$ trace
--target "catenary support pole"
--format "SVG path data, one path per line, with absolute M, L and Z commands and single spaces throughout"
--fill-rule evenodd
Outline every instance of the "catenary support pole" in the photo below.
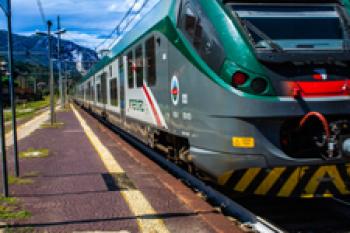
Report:
M 4 198 L 9 196 L 8 183 L 8 175 L 7 162 L 6 151 L 5 136 L 4 117 L 3 104 L 4 100 L 3 95 L 3 83 L 2 78 L 6 73 L 5 63 L 3 61 L 0 65 L 0 78 L 1 76 L 0 85 L 0 146 L 2 158 L 2 169 L 3 189 L 3 194 Z
M 64 100 L 63 85 L 62 68 L 60 57 L 61 45 L 61 31 L 60 16 L 58 16 L 57 19 L 57 56 L 58 65 L 59 83 L 59 92 L 60 102 L 61 108 L 64 108 Z
M 53 68 L 52 49 L 52 37 L 51 32 L 52 22 L 50 21 L 47 22 L 48 30 L 48 34 L 47 32 L 48 40 L 48 52 L 49 60 L 50 78 L 49 84 L 50 86 L 50 120 L 51 126 L 53 126 L 55 122 L 55 114 L 54 88 L 54 79 Z
M 8 4 L 8 15 L 7 13 L 8 19 L 8 62 L 9 84 L 9 89 L 11 105 L 12 121 L 13 142 L 14 156 L 14 163 L 15 173 L 16 177 L 19 177 L 20 173 L 18 154 L 17 132 L 16 111 L 16 99 L 14 81 L 14 68 L 13 49 L 13 45 L 12 24 L 12 17 L 11 4 L 11 0 L 7 0 Z

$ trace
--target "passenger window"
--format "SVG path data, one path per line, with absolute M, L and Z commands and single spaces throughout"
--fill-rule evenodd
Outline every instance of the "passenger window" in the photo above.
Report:
M 88 81 L 87 84 L 86 98 L 86 99 L 90 101 L 90 87 L 91 89 L 90 85 L 90 81 Z
M 92 101 L 96 102 L 95 101 L 95 77 L 93 77 L 92 80 L 92 90 L 91 93 L 92 91 L 91 97 L 92 95 Z
M 113 68 L 111 64 L 109 67 L 109 76 L 112 77 L 113 75 Z
M 132 51 L 130 51 L 127 56 L 128 68 L 128 87 L 131 88 L 129 89 L 134 88 L 134 68 L 133 55 Z
M 116 78 L 109 80 L 110 92 L 110 102 L 112 106 L 118 106 L 118 93 L 117 84 L 117 80 Z
M 102 103 L 105 104 L 107 104 L 107 73 L 103 73 L 101 77 L 101 90 L 102 96 L 101 94 L 102 99 Z
M 146 64 L 147 82 L 148 86 L 154 86 L 156 83 L 156 56 L 155 43 L 155 39 L 153 36 L 146 41 L 145 49 L 146 51 Z
M 178 24 L 180 28 L 184 33 L 193 46 L 204 61 L 218 74 L 226 56 L 223 48 L 217 36 L 217 32 L 212 24 L 208 18 L 203 12 L 201 7 L 196 0 L 187 0 L 182 9 L 180 15 Z
M 136 83 L 138 88 L 143 86 L 144 67 L 143 62 L 143 50 L 142 45 L 141 45 L 137 47 L 135 51 L 135 56 L 136 74 Z
M 99 84 L 96 85 L 97 95 L 97 102 L 99 103 L 103 102 L 101 100 L 101 85 Z

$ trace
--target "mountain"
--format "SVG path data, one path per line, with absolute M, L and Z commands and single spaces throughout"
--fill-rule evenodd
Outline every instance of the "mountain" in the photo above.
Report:
M 15 61 L 24 64 L 37 65 L 39 66 L 48 67 L 48 38 L 45 36 L 39 36 L 35 35 L 27 36 L 13 34 L 13 38 L 14 50 L 14 55 Z M 96 52 L 88 48 L 83 47 L 72 42 L 67 40 L 61 40 L 61 46 L 60 59 L 66 62 L 68 70 L 85 74 L 90 67 L 98 61 L 98 56 Z M 7 31 L 0 31 L 0 56 L 6 56 L 7 46 Z M 52 53 L 54 58 L 58 57 L 57 56 L 57 39 L 53 37 L 52 42 L 52 46 L 53 50 Z

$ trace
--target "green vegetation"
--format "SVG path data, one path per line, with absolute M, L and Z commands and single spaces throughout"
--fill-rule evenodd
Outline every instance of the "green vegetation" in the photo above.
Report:
M 57 129 L 63 127 L 64 125 L 64 123 L 62 122 L 57 122 L 52 125 L 50 124 L 52 123 L 47 122 L 41 125 L 41 127 L 42 129 L 51 128 Z
M 19 158 L 45 158 L 49 156 L 49 150 L 44 148 L 39 149 L 29 148 L 28 150 L 20 152 L 19 156 L 21 157 Z
M 34 181 L 32 179 L 26 178 L 21 178 L 13 176 L 9 176 L 8 179 L 9 186 L 10 185 L 26 185 L 33 184 Z
M 32 178 L 39 177 L 40 176 L 40 172 L 36 171 L 33 171 L 31 172 L 26 173 L 21 177 L 26 178 Z
M 43 100 L 39 101 L 35 101 L 21 104 L 17 104 L 16 112 L 17 116 L 17 118 L 27 118 L 34 116 L 37 111 L 49 106 L 49 97 L 45 97 Z M 12 115 L 11 111 L 5 111 L 5 121 L 10 121 L 11 119 Z
M 38 231 L 33 231 L 35 230 L 31 227 L 17 228 L 12 227 L 8 227 L 4 229 L 4 233 L 31 233 L 36 232 Z
M 21 209 L 19 201 L 15 198 L 8 198 L 0 197 L 0 219 L 3 220 L 8 220 L 25 219 L 30 217 L 31 215 L 29 212 L 22 209 Z

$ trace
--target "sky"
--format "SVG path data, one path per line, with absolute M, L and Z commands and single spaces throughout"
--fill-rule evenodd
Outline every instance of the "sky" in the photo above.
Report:
M 61 18 L 61 26 L 68 31 L 62 38 L 70 40 L 86 47 L 94 48 L 105 39 L 120 21 L 128 10 L 134 3 L 134 1 L 138 1 L 134 8 L 134 13 L 140 8 L 145 0 L 41 0 L 45 15 L 45 19 L 54 21 L 54 30 L 57 26 L 56 21 L 59 14 Z M 28 35 L 34 34 L 37 31 L 42 31 L 46 30 L 37 4 L 37 0 L 12 0 L 13 20 L 13 33 L 17 34 Z M 157 0 L 149 0 L 146 6 L 141 12 L 141 16 L 137 16 L 138 19 L 156 4 Z M 5 15 L 0 12 L 0 29 L 6 29 L 6 20 Z M 106 46 L 109 45 L 107 41 Z

